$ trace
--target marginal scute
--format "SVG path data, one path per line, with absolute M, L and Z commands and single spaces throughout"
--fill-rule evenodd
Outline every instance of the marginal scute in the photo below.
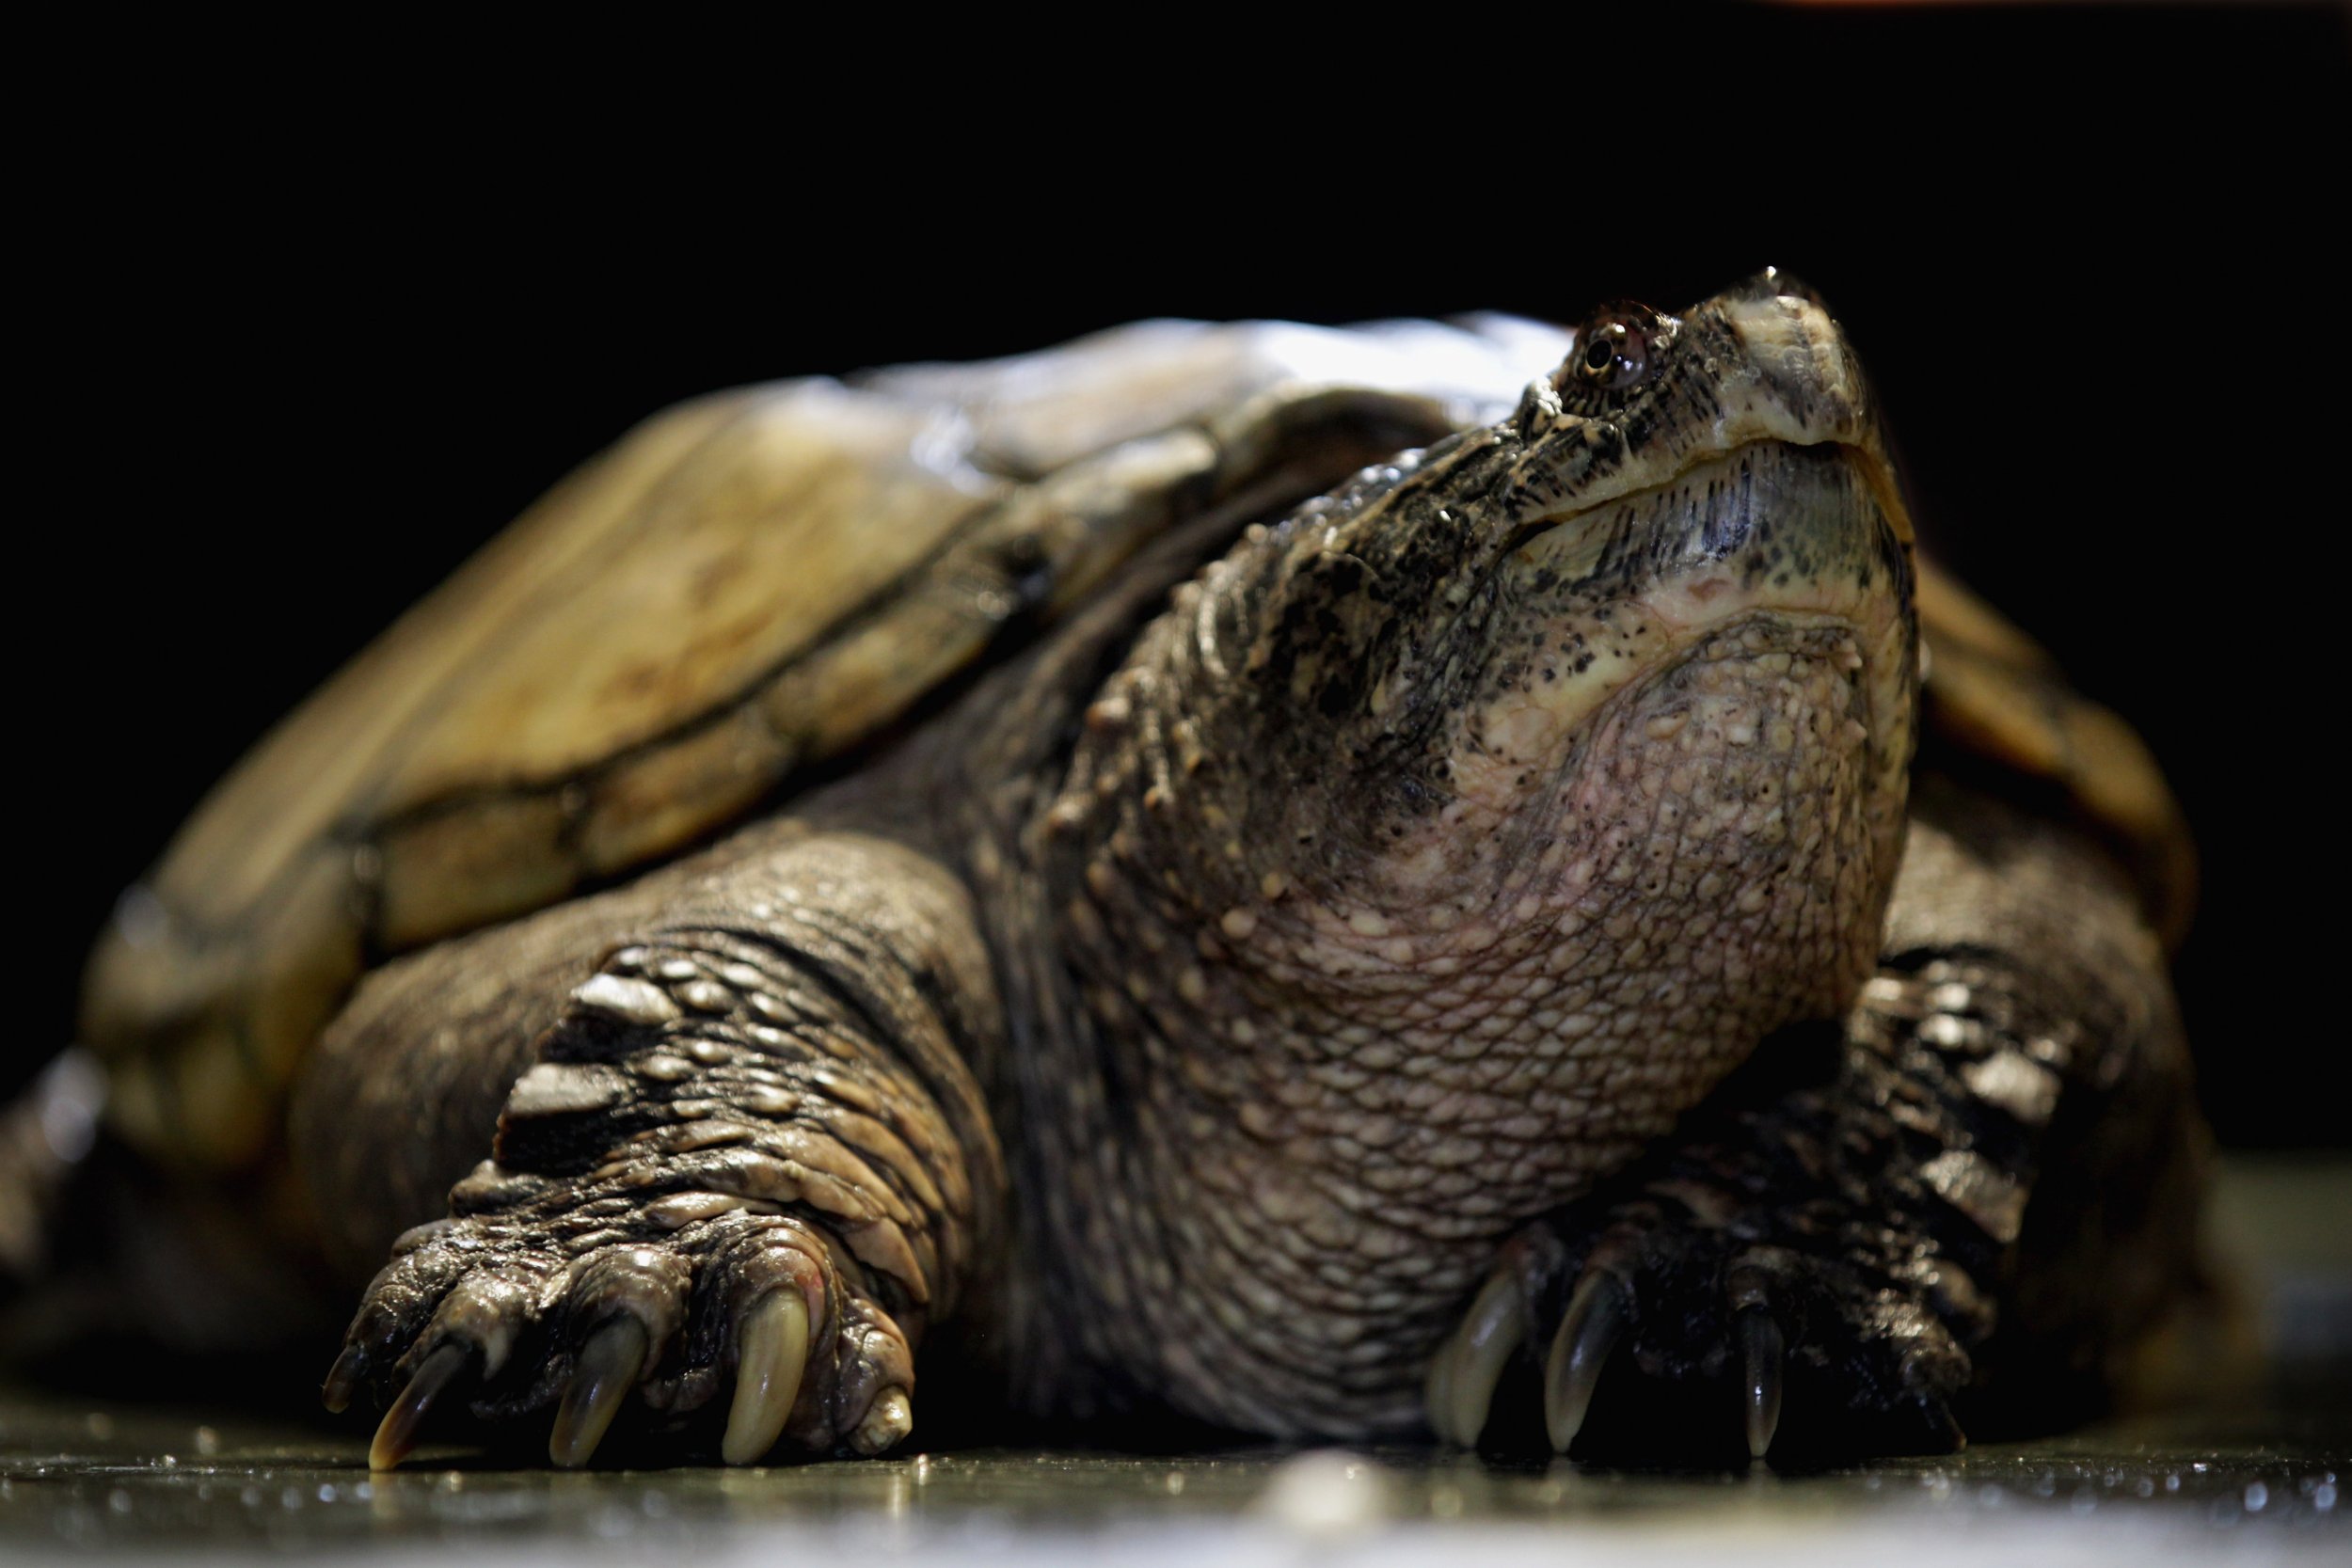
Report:
M 223 931 L 272 898 L 285 868 L 353 812 L 372 810 L 376 777 L 399 755 L 412 726 L 430 717 L 447 687 L 475 679 L 491 647 L 505 639 L 550 578 L 591 569 L 635 526 L 649 492 L 693 461 L 706 440 L 739 414 L 742 393 L 698 400 L 654 418 L 552 490 L 440 588 L 415 608 L 269 736 L 224 780 L 176 839 L 156 875 L 156 895 L 199 931 Z
M 545 577 L 468 679 L 445 690 L 423 733 L 404 750 L 385 783 L 390 800 L 428 800 L 519 781 L 561 781 L 604 766 L 634 748 L 674 743 L 701 718 L 742 698 L 779 666 L 832 637 L 842 616 L 918 567 L 997 488 L 947 451 L 926 465 L 913 451 L 929 422 L 917 412 L 819 380 L 755 388 L 739 395 L 738 413 L 647 492 L 596 555 Z
M 215 1026 L 184 1044 L 177 1057 L 171 1100 L 182 1136 L 207 1161 L 232 1161 L 264 1146 L 272 1131 L 267 1087 L 246 1042 L 229 1028 Z
M 1197 433 L 1174 432 L 1099 453 L 1009 498 L 943 551 L 933 567 L 831 642 L 780 675 L 760 701 L 769 729 L 814 755 L 833 755 L 898 719 L 910 705 L 978 657 L 1016 617 L 1066 610 L 1176 515 L 1185 492 L 1205 483 L 1216 454 Z
M 1917 602 L 1927 649 L 1922 705 L 1929 730 L 1958 751 L 2063 792 L 2085 822 L 2107 841 L 2137 881 L 2152 922 L 2169 948 L 2184 939 L 2196 898 L 2197 858 L 2185 816 L 2147 745 L 2121 718 L 2066 685 L 2046 651 L 1947 573 L 1923 560 L 1918 564 Z
M 350 856 L 337 846 L 322 845 L 289 869 L 281 901 L 266 911 L 250 952 L 205 946 L 147 888 L 134 890 L 86 974 L 82 1038 L 112 1060 L 109 1120 L 135 1148 L 166 1164 L 235 1167 L 260 1159 L 275 1145 L 277 1096 L 362 969 L 359 914 L 345 877 Z M 240 990 L 238 980 L 249 961 L 253 990 Z M 253 1006 L 257 992 L 274 1005 Z
M 582 788 L 586 798 L 577 829 L 576 852 L 583 870 L 592 877 L 608 875 L 678 849 L 709 832 L 711 825 L 739 817 L 791 768 L 792 749 L 771 728 L 757 709 L 747 705 L 669 744 L 625 756 L 593 776 Z
M 555 901 L 576 887 L 580 874 L 569 849 L 565 801 L 555 790 L 538 790 L 453 803 L 385 825 L 372 846 L 381 868 L 376 890 L 376 939 L 398 950 Z

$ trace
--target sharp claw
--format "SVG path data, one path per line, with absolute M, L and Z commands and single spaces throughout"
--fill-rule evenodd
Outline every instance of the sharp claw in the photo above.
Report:
M 1465 1447 L 1475 1447 L 1490 1414 L 1493 1393 L 1504 1367 L 1527 1336 L 1527 1322 L 1517 1280 L 1499 1273 L 1482 1289 L 1443 1354 L 1452 1368 L 1443 1391 L 1448 1402 L 1441 1418 L 1450 1439 Z
M 1925 1428 L 1941 1449 L 1927 1451 L 1960 1452 L 1966 1447 L 1966 1437 L 1938 1384 L 1937 1370 L 1950 1370 L 1947 1358 L 1958 1359 L 1963 1374 L 1967 1359 L 1940 1329 L 1903 1354 L 1899 1367 L 1899 1376 L 1921 1415 Z
M 350 1345 L 342 1351 L 331 1368 L 322 1386 L 321 1395 L 323 1404 L 331 1413 L 340 1415 L 348 1408 L 364 1372 L 367 1360 L 366 1353 L 358 1345 Z
M 634 1315 L 623 1311 L 597 1327 L 581 1347 L 550 1433 L 548 1452 L 551 1463 L 564 1467 L 578 1467 L 589 1461 L 644 1365 L 651 1345 L 645 1327 Z
M 1745 1363 L 1745 1427 L 1748 1449 L 1752 1460 L 1761 1461 L 1772 1445 L 1780 1418 L 1784 1387 L 1785 1338 L 1776 1322 L 1767 1310 L 1752 1307 L 1741 1310 L 1736 1318 Z
M 371 1470 L 394 1469 L 414 1447 L 417 1433 L 434 1402 L 455 1378 L 472 1364 L 474 1349 L 461 1341 L 448 1340 L 439 1345 L 420 1364 L 410 1381 L 387 1412 L 374 1435 L 368 1457 Z
M 1965 1449 L 1967 1443 L 1964 1432 L 1945 1400 L 1937 1395 L 1919 1395 L 1917 1402 L 1930 1431 L 1945 1444 L 1944 1452 L 1957 1453 Z
M 1550 1346 L 1545 1369 L 1545 1420 L 1553 1451 L 1565 1454 L 1581 1428 L 1602 1370 L 1627 1324 L 1629 1314 L 1624 1285 L 1604 1270 L 1588 1271 L 1578 1285 Z
M 735 1391 L 722 1447 L 722 1457 L 730 1465 L 755 1464 L 775 1445 L 795 1403 L 806 1361 L 809 1328 L 806 1303 L 797 1289 L 786 1288 L 766 1293 L 744 1315 L 739 1330 L 739 1354 Z
M 879 1453 L 905 1437 L 912 1429 L 911 1403 L 906 1390 L 892 1386 L 877 1396 L 861 1423 L 850 1435 L 850 1446 L 857 1451 L 868 1454 Z
M 1424 1408 L 1429 1425 L 1440 1443 L 1454 1444 L 1459 1442 L 1451 1425 L 1458 1355 L 1458 1327 L 1457 1332 L 1447 1336 L 1432 1356 L 1424 1380 Z

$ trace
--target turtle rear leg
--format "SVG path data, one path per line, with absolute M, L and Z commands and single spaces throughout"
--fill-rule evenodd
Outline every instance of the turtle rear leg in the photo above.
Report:
M 58 1054 L 0 1114 L 0 1358 L 13 1373 L 81 1391 L 147 1393 L 159 1374 L 183 1384 L 199 1378 L 207 1391 L 283 1399 L 273 1374 L 284 1347 L 331 1334 L 335 1320 L 315 1259 L 285 1244 L 286 1188 L 268 1168 L 201 1182 L 155 1164 L 106 1126 L 104 1072 L 87 1052 L 73 1047 Z
M 726 1460 L 747 1464 L 774 1449 L 881 1450 L 910 1430 L 915 1343 L 952 1305 L 1002 1195 L 1001 1160 L 968 1060 L 1000 1026 L 987 962 L 962 887 L 934 863 L 881 839 L 767 830 L 628 888 L 396 965 L 362 992 L 331 1032 L 295 1109 L 296 1149 L 327 1207 L 379 1225 L 448 1161 L 453 1141 L 383 1116 L 410 1075 L 452 1089 L 457 1127 L 483 1082 L 505 1082 L 486 1158 L 450 1189 L 447 1213 L 403 1233 L 365 1294 L 324 1391 L 334 1407 L 369 1386 L 389 1403 L 372 1458 L 397 1464 L 430 1407 L 462 1401 L 481 1418 L 506 1423 L 553 1413 L 548 1452 L 558 1464 L 584 1463 L 615 1419 L 717 1443 Z M 392 1204 L 374 1196 L 371 1173 L 389 1166 Z

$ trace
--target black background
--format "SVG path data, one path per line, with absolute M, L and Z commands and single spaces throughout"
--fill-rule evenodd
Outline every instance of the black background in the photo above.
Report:
M 72 974 L 93 930 L 205 786 L 276 717 L 558 475 L 654 407 L 716 385 L 916 358 L 1010 354 L 1146 313 L 1345 320 L 1493 307 L 1566 320 L 1614 295 L 1677 307 L 1772 261 L 1821 288 L 1862 346 L 1898 421 L 1932 541 L 2151 739 L 2185 798 L 2206 858 L 2206 897 L 2179 975 L 2217 1124 L 2237 1144 L 2344 1143 L 2348 1118 L 2314 1081 L 2345 1047 L 2342 800 L 2347 319 L 2343 219 L 2352 82 L 2344 13 L 2332 8 L 1986 8 L 1890 11 L 1565 8 L 1540 19 L 1434 8 L 1385 32 L 1350 12 L 1344 37 L 1276 38 L 1276 20 L 1139 13 L 1033 38 L 900 13 L 827 17 L 823 27 L 664 38 L 199 32 L 77 40 L 40 62 L 51 98 L 17 202 L 18 334 L 34 414 L 16 450 L 28 500 L 17 515 L 19 920 L 36 958 L 12 1074 L 70 1036 Z

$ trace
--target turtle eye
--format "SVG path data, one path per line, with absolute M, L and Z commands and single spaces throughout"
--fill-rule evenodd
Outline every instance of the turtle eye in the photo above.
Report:
M 1646 323 L 1625 314 L 1610 313 L 1597 317 L 1579 331 L 1575 352 L 1565 368 L 1567 377 L 1587 389 L 1619 391 L 1640 384 L 1648 374 L 1652 344 Z

